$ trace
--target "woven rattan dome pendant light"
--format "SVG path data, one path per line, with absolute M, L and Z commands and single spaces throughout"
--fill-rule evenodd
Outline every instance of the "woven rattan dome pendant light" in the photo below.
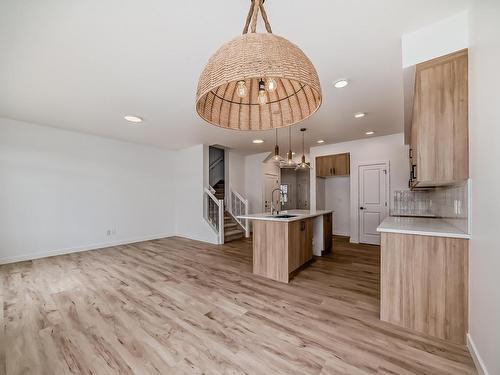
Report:
M 284 38 L 273 35 L 262 0 L 252 0 L 242 36 L 237 37 L 224 45 L 211 57 L 199 80 L 196 105 L 197 113 L 209 123 L 223 128 L 237 130 L 266 130 L 290 126 L 306 119 L 316 112 L 320 106 L 322 98 L 318 75 L 313 65 L 301 49 Z M 256 28 L 259 12 L 263 18 L 267 33 L 257 33 Z

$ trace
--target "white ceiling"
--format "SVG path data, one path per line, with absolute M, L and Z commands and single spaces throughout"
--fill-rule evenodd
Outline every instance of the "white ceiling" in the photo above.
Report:
M 201 143 L 225 145 L 247 154 L 273 149 L 274 132 L 239 132 L 219 129 L 204 123 L 195 112 L 195 94 L 198 77 L 208 59 L 220 45 L 241 33 L 250 0 L 152 0 L 148 1 L 116 0 L 47 0 L 41 1 L 19 0 L 1 0 L 0 8 L 0 116 L 20 120 L 90 133 L 118 139 L 175 149 Z M 314 144 L 319 137 L 330 143 L 365 137 L 365 131 L 374 130 L 378 136 L 403 131 L 403 72 L 401 66 L 401 35 L 415 30 L 467 8 L 468 0 L 267 0 L 266 6 L 274 32 L 299 45 L 315 64 L 323 87 L 323 104 L 316 116 L 293 128 L 295 149 L 300 145 L 299 127 L 309 128 L 307 138 Z M 144 117 L 145 121 L 140 127 L 123 121 L 124 114 L 134 114 Z M 352 81 L 346 89 L 333 89 L 332 82 L 345 76 Z M 352 117 L 358 111 L 368 112 L 367 117 L 359 120 Z M 262 145 L 251 144 L 253 138 L 263 138 L 266 142 Z M 285 130 L 281 130 L 282 146 L 286 149 Z

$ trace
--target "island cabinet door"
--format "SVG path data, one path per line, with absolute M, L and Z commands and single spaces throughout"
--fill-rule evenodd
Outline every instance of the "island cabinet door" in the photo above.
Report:
M 289 257 L 288 259 L 289 273 L 292 272 L 310 260 L 313 254 L 312 249 L 313 222 L 311 218 L 302 220 L 293 221 L 288 224 L 288 239 Z
M 332 223 L 332 213 L 327 214 L 323 215 L 323 240 L 324 242 L 323 251 L 328 252 L 331 250 L 332 246 L 333 235 L 332 232 L 333 228 Z

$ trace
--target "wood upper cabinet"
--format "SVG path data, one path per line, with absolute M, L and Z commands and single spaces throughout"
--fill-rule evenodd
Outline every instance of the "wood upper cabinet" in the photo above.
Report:
M 469 177 L 468 154 L 468 56 L 467 49 L 417 65 L 416 70 L 415 89 L 410 147 L 410 162 L 412 186 L 438 186 L 465 180 Z
M 350 174 L 350 153 L 345 153 L 341 154 L 322 156 L 316 158 L 316 176 L 319 177 L 346 176 Z

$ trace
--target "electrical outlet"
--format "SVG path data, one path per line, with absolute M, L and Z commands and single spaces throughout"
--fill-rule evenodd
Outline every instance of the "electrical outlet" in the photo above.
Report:
M 106 233 L 107 233 L 107 236 L 111 236 L 112 232 L 109 228 Z

